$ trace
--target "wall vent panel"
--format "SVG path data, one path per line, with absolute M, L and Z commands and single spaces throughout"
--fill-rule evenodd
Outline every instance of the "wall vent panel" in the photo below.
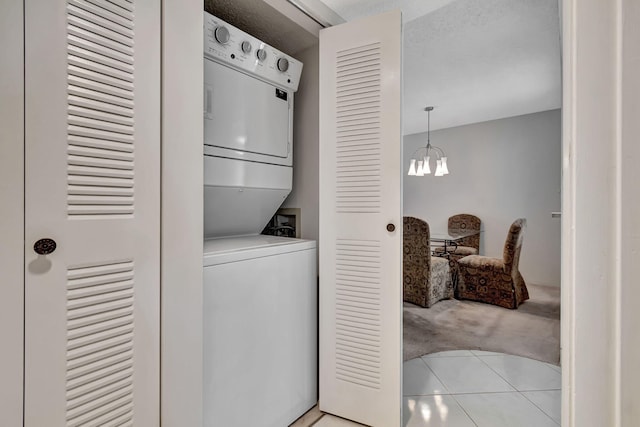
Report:
M 67 274 L 67 369 L 66 373 L 67 407 L 67 426 L 86 426 L 125 425 L 133 420 L 133 395 L 134 391 L 133 374 L 134 307 L 134 260 L 123 261 L 68 268 Z
M 134 8 L 132 2 L 124 0 L 67 0 L 67 77 L 68 87 L 67 132 L 68 136 L 67 201 L 67 215 L 73 219 L 103 219 L 129 217 L 135 213 L 135 180 L 134 144 L 135 136 L 134 98 Z
M 335 311 L 336 319 L 335 327 L 336 345 L 336 373 L 337 379 L 373 389 L 380 389 L 380 374 L 381 327 L 380 314 L 381 307 L 380 292 L 380 265 L 381 259 L 380 242 L 372 240 L 349 240 L 339 239 L 335 246 L 336 282 Z

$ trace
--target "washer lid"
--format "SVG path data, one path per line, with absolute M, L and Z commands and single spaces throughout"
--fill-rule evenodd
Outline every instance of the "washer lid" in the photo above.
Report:
M 253 236 L 234 237 L 215 239 L 209 239 L 204 241 L 203 263 L 204 267 L 275 255 L 298 251 L 316 249 L 316 241 L 312 240 L 299 239 L 265 235 L 255 235 Z

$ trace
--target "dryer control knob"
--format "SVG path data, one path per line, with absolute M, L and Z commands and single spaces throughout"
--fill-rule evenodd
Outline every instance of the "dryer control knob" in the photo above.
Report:
M 267 52 L 263 49 L 259 49 L 256 51 L 256 55 L 258 59 L 262 62 L 263 61 L 267 58 Z
M 241 44 L 241 48 L 243 52 L 244 53 L 246 54 L 251 52 L 252 48 L 251 43 L 248 41 L 243 41 Z
M 288 70 L 289 66 L 289 61 L 285 58 L 279 58 L 277 62 L 277 66 L 278 70 L 282 72 L 286 72 Z
M 215 29 L 214 33 L 215 39 L 221 44 L 225 44 L 229 42 L 230 36 L 229 30 L 225 27 L 223 26 L 219 26 Z

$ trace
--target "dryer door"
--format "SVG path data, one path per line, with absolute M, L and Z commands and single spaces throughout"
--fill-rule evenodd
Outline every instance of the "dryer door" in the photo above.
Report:
M 218 154 L 227 157 L 262 161 L 269 163 L 289 157 L 290 149 L 290 107 L 292 94 L 248 75 L 205 58 L 204 134 L 205 145 L 217 147 L 229 151 Z M 255 159 L 254 154 L 266 156 L 262 159 Z

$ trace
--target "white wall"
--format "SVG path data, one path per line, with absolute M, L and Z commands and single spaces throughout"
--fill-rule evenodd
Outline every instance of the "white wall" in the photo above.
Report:
M 319 114 L 319 49 L 316 45 L 295 55 L 296 59 L 302 61 L 304 65 L 299 89 L 294 98 L 294 165 L 293 190 L 283 204 L 282 208 L 301 208 L 301 238 L 318 240 L 319 190 L 319 168 L 318 164 L 319 136 L 318 118 Z
M 481 235 L 481 253 L 490 256 L 501 256 L 509 225 L 518 217 L 525 217 L 528 223 L 519 268 L 528 283 L 560 286 L 560 220 L 551 216 L 551 211 L 561 211 L 561 118 L 560 109 L 445 129 L 431 132 L 431 143 L 446 151 L 450 174 L 439 178 L 433 176 L 417 177 L 406 175 L 411 156 L 417 148 L 426 144 L 426 132 L 404 136 L 404 215 L 422 218 L 428 221 L 432 231 L 446 231 L 448 216 L 459 213 L 470 213 L 482 218 L 484 231 Z

